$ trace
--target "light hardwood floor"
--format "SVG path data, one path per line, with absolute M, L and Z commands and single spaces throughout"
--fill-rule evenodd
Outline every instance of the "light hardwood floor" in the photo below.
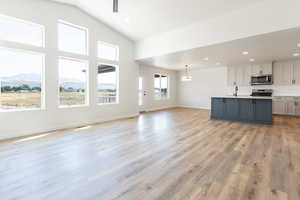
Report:
M 0 200 L 134 200 L 239 200 L 300 200 L 300 118 L 282 117 L 274 117 L 274 125 L 270 126 L 245 124 L 225 121 L 215 121 L 209 119 L 209 114 L 206 110 L 186 109 L 181 108 L 143 114 L 137 119 L 129 119 L 106 123 L 78 129 L 60 131 L 34 140 L 12 141 L 0 144 Z

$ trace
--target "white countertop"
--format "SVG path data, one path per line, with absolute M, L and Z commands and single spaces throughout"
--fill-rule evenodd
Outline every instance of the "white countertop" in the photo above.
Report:
M 230 98 L 245 99 L 274 99 L 271 97 L 267 97 L 253 96 L 243 95 L 235 96 L 231 95 L 228 95 L 224 96 L 214 96 L 211 98 Z

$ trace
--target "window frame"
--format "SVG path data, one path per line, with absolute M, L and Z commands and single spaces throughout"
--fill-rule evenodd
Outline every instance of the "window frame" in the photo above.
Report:
M 41 27 L 42 35 L 42 43 L 41 45 L 37 45 L 31 44 L 24 42 L 9 40 L 2 40 L 0 37 L 0 41 L 13 43 L 15 44 L 19 44 L 28 46 L 41 48 L 45 48 L 46 40 L 46 29 L 45 25 L 44 25 L 37 23 L 33 22 L 29 20 L 22 19 L 15 17 L 2 14 L 0 14 L 0 18 L 5 18 L 9 20 L 13 20 L 17 22 L 23 23 L 24 24 L 38 26 L 40 29 Z
M 90 105 L 90 92 L 89 85 L 90 80 L 89 69 L 89 60 L 80 59 L 71 57 L 63 56 L 58 56 L 57 61 L 57 66 L 58 72 L 57 70 L 58 78 L 58 96 L 57 94 L 58 107 L 59 109 L 72 108 L 89 107 Z M 85 88 L 86 86 L 85 93 L 85 102 L 84 104 L 76 105 L 61 105 L 60 102 L 60 77 L 59 70 L 60 66 L 59 61 L 61 59 L 72 61 L 79 62 L 86 64 L 86 79 Z
M 119 77 L 119 66 L 118 64 L 114 64 L 102 62 L 97 62 L 96 73 L 96 103 L 98 106 L 111 105 L 115 105 L 120 104 L 119 97 L 119 92 L 120 94 L 119 87 L 119 82 L 120 84 Z M 101 65 L 109 65 L 115 67 L 116 71 L 115 70 L 116 74 L 116 102 L 110 103 L 98 103 L 97 99 L 98 93 L 98 66 L 100 66 Z
M 76 56 L 89 56 L 89 29 L 83 26 L 78 25 L 64 20 L 59 19 L 57 23 L 57 51 L 60 52 L 70 54 L 72 54 Z M 74 28 L 85 31 L 86 32 L 85 37 L 85 44 L 86 52 L 83 54 L 78 53 L 74 52 L 66 51 L 60 48 L 60 43 L 59 45 L 60 40 L 59 27 L 60 23 L 61 24 Z
M 120 54 L 119 45 L 112 44 L 107 42 L 101 41 L 97 41 L 97 53 L 96 57 L 99 59 L 108 61 L 113 62 L 119 62 L 120 58 L 119 59 Z M 116 56 L 115 54 L 116 58 L 113 60 L 109 59 L 100 57 L 99 54 L 100 56 L 100 49 L 99 47 L 101 44 L 112 47 L 116 49 Z
M 153 75 L 154 95 L 154 100 L 157 101 L 166 100 L 170 99 L 170 84 L 169 84 L 170 82 L 169 75 L 160 73 L 154 73 Z M 162 88 L 161 85 L 162 77 L 163 76 L 167 77 L 167 94 L 165 98 L 163 98 L 161 94 L 163 93 L 161 92 Z M 155 75 L 159 75 L 160 86 L 159 90 L 160 88 L 160 94 L 159 98 L 156 97 L 155 92 Z
M 0 113 L 10 112 L 14 112 L 33 111 L 41 111 L 46 109 L 46 98 L 45 91 L 46 87 L 45 80 L 46 80 L 45 75 L 46 77 L 45 70 L 45 57 L 46 57 L 45 53 L 27 50 L 19 48 L 13 48 L 2 46 L 0 46 L 0 49 L 6 49 L 9 51 L 20 52 L 35 55 L 39 55 L 42 57 L 41 76 L 41 91 L 40 96 L 41 94 L 40 101 L 40 107 L 38 108 L 28 108 L 16 109 L 18 108 L 10 109 L 6 109 L 8 110 L 2 109 L 0 107 Z M 1 94 L 1 89 L 0 91 L 0 96 Z M 1 83 L 0 86 L 1 88 Z

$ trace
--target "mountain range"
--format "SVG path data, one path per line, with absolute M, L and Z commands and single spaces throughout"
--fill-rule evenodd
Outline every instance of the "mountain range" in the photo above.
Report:
M 3 77 L 5 76 L 0 77 L 2 87 L 5 86 L 16 87 L 21 86 L 25 84 L 32 88 L 33 87 L 41 87 L 41 77 L 39 74 L 33 73 L 26 73 L 21 74 L 18 74 L 13 76 L 9 76 Z M 85 88 L 85 84 L 81 81 L 77 79 L 73 79 L 67 78 L 69 79 L 63 79 L 60 81 L 62 87 L 67 88 L 79 89 L 83 89 Z M 114 84 L 100 84 L 102 85 L 98 86 L 98 90 L 103 90 L 108 89 L 112 90 L 116 88 Z

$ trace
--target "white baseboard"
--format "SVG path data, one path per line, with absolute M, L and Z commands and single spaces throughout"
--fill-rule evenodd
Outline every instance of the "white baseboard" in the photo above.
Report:
M 177 105 L 177 107 L 188 108 L 201 109 L 210 110 L 210 107 L 205 107 L 197 106 L 183 105 Z
M 170 105 L 166 106 L 163 106 L 159 107 L 149 108 L 145 109 L 147 113 L 148 112 L 151 112 L 165 109 L 169 109 L 177 107 L 177 105 Z
M 0 140 L 2 140 L 14 138 L 19 137 L 28 136 L 36 134 L 49 132 L 62 130 L 65 129 L 70 129 L 83 126 L 91 125 L 99 123 L 102 123 L 110 121 L 124 119 L 129 118 L 136 117 L 140 114 L 136 113 L 134 114 L 125 115 L 121 116 L 117 116 L 103 119 L 91 120 L 87 120 L 86 122 L 78 123 L 59 124 L 51 127 L 45 128 L 38 128 L 26 130 L 18 131 L 8 131 L 7 130 L 6 135 L 0 135 Z

